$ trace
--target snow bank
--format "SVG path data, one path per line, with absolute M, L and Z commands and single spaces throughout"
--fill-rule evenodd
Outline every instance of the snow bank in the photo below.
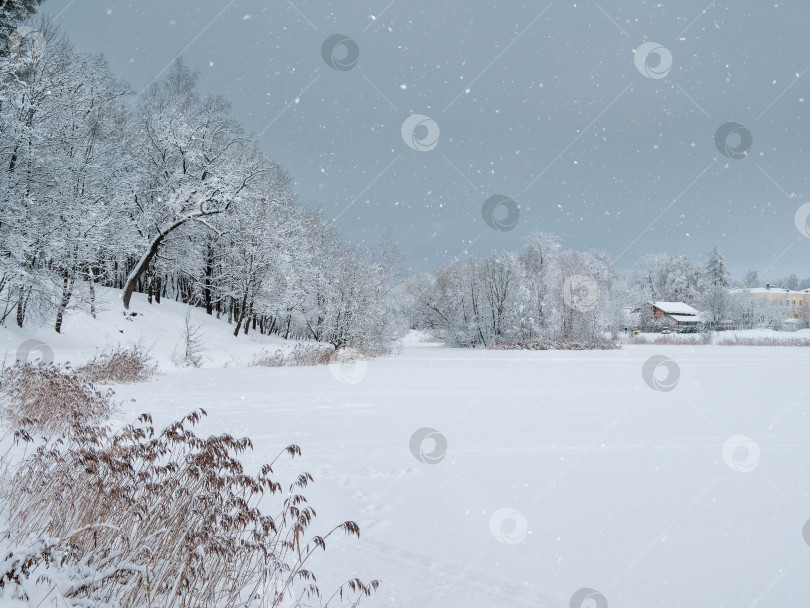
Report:
M 202 327 L 201 336 L 205 351 L 201 353 L 202 367 L 217 368 L 248 365 L 256 354 L 263 350 L 289 349 L 297 342 L 285 340 L 276 336 L 264 336 L 252 330 L 246 335 L 233 336 L 234 326 L 226 321 L 206 314 L 205 310 L 165 299 L 159 304 L 149 304 L 144 294 L 134 294 L 129 311 L 125 311 L 121 302 L 121 290 L 98 288 L 97 292 L 99 311 L 95 320 L 87 311 L 73 311 L 69 313 L 60 334 L 56 333 L 50 325 L 33 330 L 27 327 L 23 329 L 14 326 L 0 327 L 0 348 L 7 362 L 14 360 L 19 346 L 25 341 L 33 338 L 42 341 L 52 349 L 55 363 L 72 362 L 75 366 L 83 363 L 106 348 L 120 345 L 126 347 L 141 342 L 162 368 L 174 366 L 173 356 L 183 351 L 182 337 L 186 312 L 190 311 L 192 323 Z

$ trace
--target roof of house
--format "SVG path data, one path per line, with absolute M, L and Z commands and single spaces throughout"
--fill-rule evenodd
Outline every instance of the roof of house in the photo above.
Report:
M 685 303 L 681 302 L 675 302 L 655 301 L 651 303 L 665 313 L 669 315 L 698 315 L 699 311 Z
M 768 294 L 773 295 L 805 295 L 810 294 L 810 289 L 801 290 L 799 291 L 776 287 L 772 287 L 768 288 L 764 287 L 758 287 L 756 288 L 736 288 L 731 290 L 732 293 Z

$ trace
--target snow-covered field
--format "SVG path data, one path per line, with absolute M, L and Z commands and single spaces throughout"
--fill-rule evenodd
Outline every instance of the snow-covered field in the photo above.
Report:
M 361 524 L 361 540 L 337 540 L 312 566 L 324 591 L 352 576 L 382 579 L 380 591 L 362 605 L 416 607 L 566 607 L 576 591 L 588 587 L 601 593 L 576 607 L 799 606 L 807 600 L 810 551 L 802 530 L 810 515 L 810 375 L 810 347 L 624 346 L 621 350 L 590 352 L 520 352 L 450 349 L 413 340 L 405 341 L 400 355 L 342 368 L 256 368 L 245 365 L 264 344 L 230 336 L 226 325 L 197 311 L 211 342 L 204 369 L 180 369 L 168 363 L 184 308 L 168 301 L 150 308 L 139 298 L 132 309 L 148 314 L 129 320 L 116 308 L 112 291 L 110 309 L 94 324 L 75 314 L 62 337 L 43 331 L 58 361 L 91 355 L 89 344 L 137 341 L 140 332 L 161 363 L 163 374 L 150 383 L 115 386 L 117 396 L 125 401 L 119 420 L 127 421 L 148 410 L 159 427 L 199 406 L 208 410 L 201 431 L 251 436 L 255 447 L 246 459 L 250 468 L 272 459 L 288 443 L 300 444 L 304 458 L 276 466 L 283 475 L 309 470 L 317 481 L 307 494 L 318 514 L 317 531 L 350 518 Z M 654 356 L 668 357 L 653 378 L 643 376 L 644 363 Z M 2 342 L 10 356 L 23 334 L 2 329 Z

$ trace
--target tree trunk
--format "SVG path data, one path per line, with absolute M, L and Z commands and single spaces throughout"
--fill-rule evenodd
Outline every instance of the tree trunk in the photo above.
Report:
M 95 278 L 92 267 L 88 268 L 89 282 L 90 304 L 90 308 L 91 316 L 95 319 L 97 314 L 96 307 L 96 296 L 94 284 Z
M 187 222 L 193 220 L 194 216 L 188 216 L 176 220 L 164 228 L 154 237 L 147 250 L 136 264 L 127 278 L 122 299 L 123 305 L 125 309 L 129 309 L 130 300 L 133 293 L 138 282 L 144 274 L 156 255 L 165 238 L 175 229 Z
M 244 334 L 248 335 L 249 328 L 252 321 L 255 329 L 255 318 L 253 310 L 254 310 L 254 305 L 252 301 L 249 306 L 245 321 L 244 330 Z
M 238 337 L 241 326 L 244 319 L 245 319 L 247 307 L 246 305 L 247 301 L 247 294 L 245 294 L 242 300 L 241 305 L 238 312 L 238 318 L 235 330 L 233 336 Z
M 25 287 L 20 287 L 20 294 L 19 299 L 17 304 L 16 321 L 17 325 L 21 328 L 23 327 L 27 304 L 27 295 Z
M 203 290 L 203 299 L 207 315 L 211 315 L 213 311 L 212 302 L 212 287 L 213 265 L 213 251 L 209 241 L 206 244 L 206 260 L 204 273 Z
M 55 330 L 57 333 L 61 333 L 61 329 L 65 311 L 69 303 L 72 293 L 72 285 L 73 283 L 70 279 L 67 273 L 63 273 L 63 291 L 56 317 Z

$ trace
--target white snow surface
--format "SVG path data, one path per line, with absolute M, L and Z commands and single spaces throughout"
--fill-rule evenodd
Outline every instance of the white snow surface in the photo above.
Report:
M 121 290 L 98 288 L 99 311 L 95 320 L 85 311 L 74 311 L 69 313 L 58 335 L 49 324 L 34 331 L 20 329 L 9 320 L 6 327 L 0 327 L 0 348 L 6 355 L 6 360 L 14 360 L 17 347 L 26 339 L 34 338 L 46 343 L 53 351 L 55 361 L 59 363 L 69 362 L 74 365 L 82 364 L 106 348 L 118 346 L 127 347 L 139 342 L 149 350 L 151 356 L 163 367 L 173 367 L 173 355 L 183 353 L 182 335 L 186 310 L 190 310 L 192 324 L 202 326 L 201 337 L 206 349 L 201 353 L 203 368 L 214 367 L 246 366 L 252 361 L 253 355 L 265 350 L 270 351 L 289 348 L 293 343 L 274 336 L 263 336 L 251 329 L 247 336 L 233 337 L 234 326 L 206 314 L 205 309 L 190 307 L 164 298 L 160 304 L 149 304 L 144 294 L 133 294 L 129 311 L 124 311 L 120 300 Z
M 747 293 L 754 294 L 777 295 L 806 295 L 810 293 L 810 289 L 794 290 L 777 287 L 760 287 L 756 288 L 736 288 L 731 290 L 732 293 Z
M 246 366 L 256 351 L 283 344 L 279 339 L 232 338 L 229 325 L 195 311 L 210 340 L 203 369 L 176 368 L 169 363 L 186 307 L 170 302 L 150 306 L 136 295 L 132 310 L 144 313 L 129 321 L 116 306 L 115 292 L 106 291 L 110 309 L 93 322 L 84 312 L 71 315 L 62 336 L 43 328 L 35 336 L 50 343 L 59 362 L 91 356 L 97 345 L 146 341 L 164 372 L 149 383 L 114 386 L 118 398 L 124 400 L 121 423 L 149 411 L 159 428 L 199 406 L 209 411 L 199 428 L 203 434 L 228 433 L 252 437 L 254 448 L 244 459 L 252 472 L 291 442 L 301 446 L 304 458 L 275 465 L 281 476 L 309 470 L 317 481 L 306 494 L 319 515 L 312 531 L 323 532 L 349 518 L 361 526 L 361 539 L 331 542 L 326 553 L 312 564 L 323 592 L 352 576 L 383 581 L 378 593 L 360 605 L 428 608 L 567 607 L 574 592 L 585 587 L 598 590 L 612 607 L 752 606 L 781 608 L 805 602 L 810 551 L 801 531 L 810 517 L 810 375 L 810 347 L 627 346 L 615 351 L 572 352 L 500 351 L 450 349 L 410 336 L 398 357 L 373 360 L 347 370 L 326 367 L 260 368 Z M 424 426 L 437 430 L 447 441 L 446 455 L 434 465 L 419 461 L 408 446 L 413 433 Z M 678 367 L 679 381 L 672 391 L 651 389 L 641 375 L 645 363 L 652 356 L 670 357 Z M 17 343 L 32 333 L 0 328 L 1 342 L 12 357 Z M 422 452 L 431 453 L 436 444 L 428 438 Z

